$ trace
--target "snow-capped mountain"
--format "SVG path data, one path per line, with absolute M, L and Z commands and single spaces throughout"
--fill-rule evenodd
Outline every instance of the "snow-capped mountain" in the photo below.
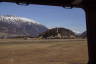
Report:
M 27 18 L 15 16 L 9 15 L 2 15 L 4 16 L 0 16 L 0 32 L 3 33 L 11 34 L 22 35 L 33 36 L 37 36 L 38 34 L 43 32 L 47 30 L 47 28 L 43 25 L 33 20 Z

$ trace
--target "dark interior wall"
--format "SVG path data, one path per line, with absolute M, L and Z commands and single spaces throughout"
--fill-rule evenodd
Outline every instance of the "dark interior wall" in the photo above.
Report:
M 89 60 L 88 64 L 96 64 L 96 0 L 83 0 L 82 4 L 83 6 L 84 11 L 85 9 L 86 16 L 86 20 L 87 32 L 88 46 L 88 48 Z
M 87 64 L 96 64 L 96 8 L 92 7 L 86 7 L 85 9 L 86 15 L 86 19 L 87 33 L 88 43 L 88 47 L 89 59 L 89 63 Z

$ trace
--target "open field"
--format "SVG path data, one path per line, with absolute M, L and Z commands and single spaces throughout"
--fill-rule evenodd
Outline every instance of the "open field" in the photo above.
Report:
M 14 40 L 8 39 L 3 39 L 1 40 L 0 41 L 0 64 L 87 64 L 88 59 L 87 46 L 86 40 L 33 40 L 13 39 Z

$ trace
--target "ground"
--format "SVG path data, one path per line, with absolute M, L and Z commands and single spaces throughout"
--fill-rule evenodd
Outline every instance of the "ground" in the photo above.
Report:
M 0 64 L 87 64 L 88 59 L 87 46 L 87 42 L 86 40 L 82 40 L 78 39 L 77 41 L 77 39 L 71 40 L 65 39 L 67 40 L 33 40 L 29 39 L 31 40 L 17 39 L 3 39 L 1 40 L 0 41 Z

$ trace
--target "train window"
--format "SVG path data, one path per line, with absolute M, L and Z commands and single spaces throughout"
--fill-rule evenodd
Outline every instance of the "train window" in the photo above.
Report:
M 22 5 L 18 5 L 13 3 L 8 3 L 2 2 L 4 3 L 0 3 L 0 64 L 7 64 L 5 63 L 12 64 L 85 64 L 89 61 L 88 60 L 87 41 L 86 28 L 85 12 L 80 8 L 76 8 L 68 9 L 61 7 L 52 6 L 34 5 L 30 5 L 26 6 Z

